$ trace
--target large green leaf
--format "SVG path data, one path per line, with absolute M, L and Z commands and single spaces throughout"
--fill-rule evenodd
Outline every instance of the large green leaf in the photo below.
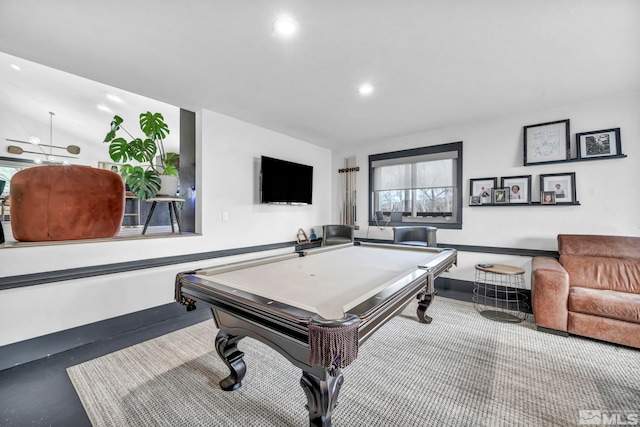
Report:
M 149 139 L 144 140 L 137 138 L 130 142 L 129 147 L 129 152 L 131 157 L 140 162 L 148 162 L 152 160 L 155 156 L 157 151 L 157 147 L 153 140 Z
M 145 171 L 142 167 L 136 166 L 126 178 L 126 182 L 129 186 L 130 189 L 139 199 L 144 200 L 154 197 L 160 189 L 161 185 L 161 181 L 159 175 L 155 170 L 151 169 Z
M 165 139 L 170 132 L 168 126 L 164 121 L 164 119 L 161 113 L 153 113 L 146 111 L 148 112 L 140 114 L 140 127 L 144 134 L 149 138 L 154 140 L 159 139 Z
M 115 138 L 116 134 L 116 132 L 120 129 L 120 125 L 123 121 L 123 120 L 120 116 L 115 115 L 113 120 L 110 125 L 110 130 L 106 136 L 105 137 L 104 142 L 109 142 Z
M 118 163 L 128 161 L 130 157 L 129 150 L 129 145 L 124 138 L 117 138 L 112 140 L 109 146 L 109 154 L 112 160 Z
M 167 165 L 164 170 L 163 173 L 165 175 L 174 176 L 178 176 L 178 170 L 175 166 L 171 165 Z
M 123 164 L 120 170 L 120 174 L 125 181 L 126 182 L 128 178 L 129 175 L 133 172 L 134 168 L 133 166 L 128 164 Z

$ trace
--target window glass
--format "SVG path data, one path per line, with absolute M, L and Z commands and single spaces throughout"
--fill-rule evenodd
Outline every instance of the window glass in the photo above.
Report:
M 445 228 L 461 228 L 462 220 L 461 206 L 462 142 L 370 156 L 370 186 L 372 190 L 370 199 L 371 223 L 379 225 L 381 221 L 390 225 L 432 224 Z

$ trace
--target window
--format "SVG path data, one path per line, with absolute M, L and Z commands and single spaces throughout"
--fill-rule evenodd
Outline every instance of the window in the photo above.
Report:
M 373 155 L 369 156 L 370 225 L 431 225 L 442 228 L 462 228 L 462 142 Z

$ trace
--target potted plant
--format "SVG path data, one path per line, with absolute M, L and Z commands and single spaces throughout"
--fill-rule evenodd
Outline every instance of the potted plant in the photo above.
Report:
M 123 119 L 115 114 L 110 130 L 103 141 L 109 144 L 109 154 L 112 160 L 117 163 L 123 163 L 132 160 L 149 164 L 144 166 L 133 166 L 127 163 L 120 168 L 120 173 L 132 193 L 142 200 L 152 198 L 158 194 L 171 196 L 175 196 L 177 189 L 177 182 L 178 170 L 175 164 L 175 153 L 166 153 L 164 148 L 163 141 L 170 132 L 168 126 L 164 121 L 162 114 L 158 113 L 147 112 L 140 114 L 140 128 L 146 138 L 136 138 L 122 126 Z M 172 188 L 165 191 L 160 191 L 165 177 L 171 177 L 169 181 L 173 181 Z M 116 135 L 121 129 L 130 137 L 129 141 Z M 157 155 L 161 164 L 154 164 Z

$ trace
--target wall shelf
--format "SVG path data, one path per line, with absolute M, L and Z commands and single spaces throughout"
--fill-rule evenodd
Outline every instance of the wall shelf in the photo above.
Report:
M 574 158 L 562 160 L 558 160 L 542 162 L 525 164 L 524 166 L 533 166 L 553 164 L 564 163 L 569 163 L 591 161 L 601 160 L 616 159 L 625 158 L 628 156 L 625 154 L 618 154 L 620 155 L 598 157 L 584 158 Z
M 530 204 L 522 203 L 511 203 L 513 204 L 508 203 L 504 204 L 491 204 L 473 205 L 469 205 L 469 207 L 513 207 L 542 206 L 579 206 L 581 205 L 579 201 L 567 203 L 543 204 L 539 202 L 531 202 Z

